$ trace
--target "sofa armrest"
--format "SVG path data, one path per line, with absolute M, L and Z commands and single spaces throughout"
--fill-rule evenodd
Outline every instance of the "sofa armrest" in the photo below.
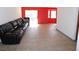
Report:
M 20 33 L 8 33 L 4 34 L 3 38 L 15 39 L 17 39 L 17 38 L 19 34 Z
M 20 37 L 18 35 L 20 34 L 14 33 L 6 33 L 2 38 L 1 36 L 1 40 L 3 44 L 15 44 L 20 42 Z

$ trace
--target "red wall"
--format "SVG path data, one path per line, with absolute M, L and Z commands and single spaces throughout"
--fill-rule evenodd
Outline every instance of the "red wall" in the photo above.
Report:
M 53 8 L 43 7 L 23 7 L 21 8 L 22 10 L 22 17 L 26 16 L 25 15 L 25 10 L 38 10 L 38 23 L 41 24 L 42 24 L 55 23 L 56 23 L 56 19 L 52 18 L 53 19 L 49 18 L 48 17 L 48 10 L 56 10 L 57 12 L 57 8 Z

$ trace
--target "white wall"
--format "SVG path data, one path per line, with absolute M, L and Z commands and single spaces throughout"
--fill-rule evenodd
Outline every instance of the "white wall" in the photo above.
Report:
M 58 10 L 57 13 L 57 29 L 62 32 L 73 40 L 75 40 L 76 36 L 76 30 L 77 24 L 77 20 L 78 16 L 77 18 L 78 14 L 78 8 L 76 7 L 60 7 L 56 10 Z
M 0 7 L 0 25 L 10 21 L 15 19 L 19 17 L 21 17 L 21 9 L 18 7 Z

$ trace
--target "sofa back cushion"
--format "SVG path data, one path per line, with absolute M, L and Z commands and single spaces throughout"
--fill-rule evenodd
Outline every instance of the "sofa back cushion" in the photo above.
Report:
M 23 20 L 20 18 L 16 20 L 16 21 L 18 25 L 18 27 L 22 27 L 23 25 Z
M 3 33 L 10 32 L 8 31 L 13 31 L 13 26 L 9 23 L 5 23 L 7 24 L 0 25 L 0 32 Z
M 3 33 L 2 28 L 0 25 L 0 37 Z
M 15 30 L 18 26 L 17 22 L 16 21 L 15 19 L 14 21 L 9 22 L 12 24 L 12 25 Z

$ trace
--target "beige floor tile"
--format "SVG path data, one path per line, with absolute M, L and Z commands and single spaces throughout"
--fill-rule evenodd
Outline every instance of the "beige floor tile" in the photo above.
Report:
M 56 30 L 55 25 L 56 24 L 42 24 L 37 27 L 32 28 L 34 27 L 30 28 L 32 27 L 30 27 L 27 29 L 25 34 L 22 39 L 20 44 L 14 45 L 4 45 L 0 43 L 0 50 L 3 51 L 75 51 L 76 42 L 65 36 L 63 34 Z

